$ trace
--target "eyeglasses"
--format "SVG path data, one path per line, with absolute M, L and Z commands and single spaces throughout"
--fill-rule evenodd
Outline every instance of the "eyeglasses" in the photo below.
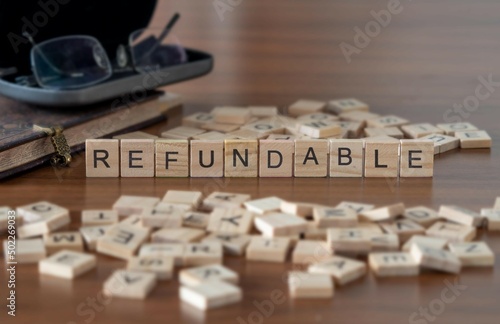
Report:
M 185 63 L 187 59 L 187 53 L 174 36 L 167 37 L 180 16 L 177 12 L 170 20 L 164 29 L 141 29 L 134 32 L 129 36 L 128 45 L 120 45 L 117 50 L 116 57 L 116 66 L 113 67 L 107 53 L 101 43 L 94 37 L 82 35 L 65 36 L 52 39 L 36 44 L 30 34 L 23 34 L 33 45 L 30 55 L 32 69 L 35 83 L 44 88 L 62 90 L 68 90 L 88 87 L 110 78 L 114 73 L 133 70 L 140 73 L 148 72 L 174 65 Z M 28 83 L 24 78 L 21 82 Z

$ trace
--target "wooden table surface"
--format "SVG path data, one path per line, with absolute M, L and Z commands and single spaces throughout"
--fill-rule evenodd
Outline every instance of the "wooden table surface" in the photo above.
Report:
M 161 1 L 153 23 L 160 25 L 175 9 L 183 15 L 175 31 L 185 46 L 203 49 L 215 55 L 215 68 L 209 76 L 166 88 L 185 97 L 184 113 L 210 109 L 216 105 L 277 105 L 283 108 L 299 98 L 326 100 L 345 97 L 357 97 L 369 103 L 375 113 L 400 115 L 414 122 L 439 123 L 458 120 L 470 122 L 489 132 L 494 142 L 491 150 L 457 150 L 436 156 L 434 179 L 258 179 L 125 179 L 86 179 L 83 159 L 79 155 L 69 169 L 60 170 L 44 167 L 0 184 L 0 205 L 15 206 L 41 200 L 48 200 L 69 208 L 76 227 L 82 208 L 108 208 L 121 194 L 161 196 L 169 189 L 200 190 L 207 194 L 215 190 L 250 194 L 254 197 L 277 196 L 287 199 L 334 205 L 343 200 L 357 201 L 382 205 L 401 201 L 409 206 L 424 205 L 436 208 L 441 204 L 457 204 L 477 210 L 482 207 L 491 207 L 495 197 L 500 196 L 500 130 L 500 92 L 498 84 L 492 86 L 487 98 L 478 99 L 479 106 L 473 109 L 452 111 L 453 107 L 471 101 L 482 77 L 500 81 L 499 1 L 489 0 L 401 1 L 401 12 L 392 15 L 390 23 L 371 38 L 369 44 L 351 56 L 351 62 L 347 63 L 339 46 L 343 41 L 353 45 L 356 25 L 363 29 L 373 18 L 369 11 L 387 10 L 389 0 L 336 1 L 328 0 L 233 1 L 232 11 L 226 11 L 222 22 L 211 1 Z M 239 258 L 225 257 L 225 264 L 240 273 L 244 302 L 204 313 L 182 305 L 178 300 L 178 280 L 161 283 L 146 301 L 113 300 L 103 308 L 99 303 L 94 310 L 85 304 L 98 295 L 103 282 L 113 270 L 125 266 L 123 261 L 99 256 L 97 269 L 74 281 L 66 281 L 39 275 L 35 265 L 19 266 L 17 277 L 17 321 L 7 318 L 5 305 L 1 307 L 0 323 L 110 323 L 203 321 L 221 323 L 327 322 L 380 323 L 497 323 L 500 315 L 500 233 L 482 233 L 477 237 L 487 241 L 497 254 L 495 269 L 465 269 L 458 277 L 459 283 L 467 287 L 448 305 L 441 302 L 443 289 L 456 280 L 457 276 L 425 271 L 419 277 L 376 279 L 372 274 L 337 290 L 332 300 L 290 300 L 283 277 L 293 265 L 249 262 Z M 274 290 L 281 291 L 287 300 L 262 313 L 256 305 L 269 299 Z M 180 112 L 174 112 L 168 122 L 146 129 L 153 134 L 178 124 Z M 5 301 L 7 273 L 2 269 L 0 274 L 2 305 Z M 428 307 L 435 307 L 427 319 L 411 314 Z

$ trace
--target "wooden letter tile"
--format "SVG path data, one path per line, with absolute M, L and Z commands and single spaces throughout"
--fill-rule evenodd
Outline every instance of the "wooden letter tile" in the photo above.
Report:
M 145 208 L 141 214 L 141 224 L 143 227 L 158 228 L 178 228 L 182 227 L 184 211 L 174 205 L 170 204 L 159 204 L 152 208 Z
M 363 160 L 364 156 L 363 141 L 359 139 L 330 139 L 330 177 L 363 177 Z
M 119 218 L 118 217 L 118 213 L 114 210 L 83 210 L 81 213 L 81 222 L 82 226 L 87 226 L 108 225 L 113 224 L 118 222 Z
M 104 236 L 108 229 L 109 229 L 113 226 L 111 225 L 101 225 L 97 226 L 90 226 L 82 227 L 80 228 L 80 232 L 87 248 L 90 251 L 95 251 L 96 249 L 98 239 Z
M 328 249 L 326 242 L 322 241 L 308 240 L 299 240 L 295 246 L 292 255 L 292 263 L 297 264 L 308 264 L 317 263 L 323 260 L 331 257 L 333 253 L 329 247 Z
M 181 204 L 189 205 L 193 207 L 193 208 L 197 208 L 201 202 L 202 197 L 202 193 L 199 191 L 188 191 L 172 190 L 168 190 L 162 200 L 162 203 Z
M 250 120 L 252 116 L 250 112 L 247 108 L 239 107 L 235 107 L 226 106 L 222 107 L 215 107 L 211 113 L 214 117 L 215 122 L 220 123 L 233 124 L 237 124 L 241 125 L 246 123 Z
M 390 142 L 381 140 L 365 141 L 365 160 L 364 173 L 365 177 L 398 177 L 399 165 L 399 150 L 400 142 Z
M 249 201 L 244 203 L 245 208 L 254 213 L 262 215 L 267 213 L 272 212 L 279 211 L 281 207 L 283 200 L 277 197 L 268 197 Z
M 410 248 L 410 252 L 415 261 L 421 266 L 427 268 L 438 270 L 445 272 L 455 273 L 456 274 L 460 272 L 461 268 L 461 263 L 458 257 L 452 253 L 448 251 L 441 249 L 437 249 L 426 246 L 422 246 L 417 243 Z
M 134 255 L 140 245 L 146 241 L 149 235 L 149 230 L 135 226 L 119 224 L 114 226 L 108 230 L 104 236 L 98 239 L 97 246 L 97 252 L 123 259 L 127 259 Z
M 459 131 L 455 132 L 455 136 L 460 140 L 460 147 L 464 149 L 479 148 L 491 148 L 492 142 L 491 138 L 486 131 L 480 130 L 474 131 Z
M 18 207 L 16 211 L 17 215 L 22 216 L 25 223 L 29 223 L 41 220 L 44 220 L 57 217 L 69 217 L 69 213 L 68 209 L 46 201 L 40 201 L 35 203 Z
M 265 140 L 260 140 L 259 145 L 259 177 L 293 177 L 294 151 L 295 143 L 291 140 L 278 140 L 269 139 Z
M 334 281 L 337 285 L 344 285 L 357 279 L 365 275 L 367 271 L 367 268 L 365 263 L 357 260 L 334 255 L 320 262 L 313 264 L 308 267 L 308 272 L 313 273 L 318 273 L 327 274 L 333 277 Z
M 214 115 L 210 113 L 200 112 L 199 112 L 184 117 L 182 121 L 182 125 L 190 127 L 199 128 L 203 125 L 207 123 L 215 121 L 214 120 Z
M 376 118 L 368 120 L 367 121 L 367 126 L 370 127 L 396 127 L 408 124 L 410 122 L 409 121 L 403 118 L 397 116 L 391 115 L 386 115 L 388 116 L 383 116 Z
M 482 209 L 481 211 L 481 215 L 484 216 L 487 221 L 487 227 L 489 231 L 499 231 L 500 229 L 500 209 Z
M 406 139 L 401 141 L 401 150 L 400 173 L 400 177 L 433 177 L 434 157 L 434 144 L 431 140 L 415 139 Z
M 451 242 L 456 242 L 471 241 L 475 238 L 476 234 L 476 228 L 471 226 L 440 221 L 438 221 L 426 230 L 426 235 L 441 238 L 447 239 Z
M 223 250 L 221 242 L 203 242 L 201 243 L 189 243 L 185 246 L 183 262 L 184 266 L 195 266 L 211 264 L 218 264 L 222 263 L 223 255 Z
M 446 135 L 454 136 L 456 131 L 473 131 L 477 130 L 477 127 L 469 123 L 465 122 L 462 122 L 458 123 L 438 124 L 437 127 L 445 132 Z
M 160 199 L 156 197 L 138 196 L 132 196 L 122 195 L 113 205 L 113 209 L 121 216 L 126 216 L 137 215 L 141 214 L 144 208 L 150 207 L 154 207 L 160 200 Z
M 369 112 L 369 106 L 365 103 L 361 101 L 354 98 L 348 98 L 346 99 L 342 99 L 329 101 L 327 104 L 326 110 L 334 113 L 338 115 L 342 113 L 356 111 L 360 111 Z
M 120 177 L 119 139 L 87 139 L 85 143 L 86 157 L 86 177 Z
M 133 140 L 129 140 L 125 139 L 120 141 L 120 152 L 121 160 L 120 164 L 121 170 L 121 177 L 154 177 L 155 169 L 155 140 L 151 139 Z
M 174 228 L 170 229 L 170 228 L 161 229 L 155 232 L 151 236 L 152 242 L 159 243 L 184 243 L 193 242 L 198 240 L 204 236 L 205 232 L 204 230 L 192 228 L 186 228 Z
M 155 140 L 155 153 L 156 157 L 155 172 L 156 177 L 189 177 L 189 140 Z
M 449 246 L 451 252 L 459 258 L 463 267 L 493 267 L 495 263 L 495 255 L 493 252 L 485 242 L 461 242 L 459 243 L 450 243 Z
M 331 276 L 327 274 L 302 272 L 296 271 L 289 272 L 288 283 L 291 298 L 331 298 L 334 294 L 334 287 Z
M 303 99 L 297 101 L 288 107 L 288 115 L 295 117 L 308 114 L 315 113 L 323 111 L 326 106 L 326 103 L 324 102 L 313 100 L 309 100 Z
M 425 234 L 425 228 L 409 219 L 402 219 L 400 220 L 396 220 L 392 223 L 388 224 L 381 224 L 381 227 L 388 233 L 394 234 L 398 235 L 400 243 L 405 243 L 411 236 L 416 235 L 421 235 Z
M 174 258 L 172 257 L 156 255 L 147 255 L 143 256 L 132 257 L 128 261 L 127 266 L 127 270 L 133 271 L 148 272 L 155 274 L 158 280 L 166 280 L 171 279 L 173 275 L 174 265 Z
M 355 227 L 358 223 L 358 218 L 357 214 L 353 209 L 338 207 L 328 207 L 318 206 L 313 209 L 313 217 L 316 224 L 318 228 L 339 227 Z
M 382 234 L 374 234 L 370 237 L 371 245 L 371 251 L 375 252 L 379 252 L 398 251 L 399 249 L 400 242 L 399 238 L 397 234 L 387 233 Z
M 189 286 L 196 286 L 200 284 L 204 283 L 208 281 L 222 281 L 233 284 L 238 284 L 239 278 L 238 273 L 222 265 L 218 264 L 212 264 L 181 270 L 179 273 L 179 280 L 182 285 Z
M 305 140 L 297 139 L 295 142 L 295 154 L 294 173 L 295 177 L 326 177 L 328 172 L 328 162 L 329 144 L 328 140 Z
M 36 263 L 41 260 L 45 258 L 47 254 L 44 243 L 42 239 L 17 239 L 15 242 L 15 247 L 8 244 L 8 240 L 3 241 L 4 260 L 9 261 L 16 262 L 20 264 L 25 264 Z M 7 252 L 13 250 L 14 248 L 16 252 L 15 256 Z
M 418 124 L 413 124 L 405 125 L 401 126 L 401 129 L 407 138 L 412 138 L 414 139 L 419 138 L 433 134 L 444 134 L 444 131 L 429 123 L 420 123 Z
M 436 249 L 443 249 L 447 246 L 448 242 L 446 239 L 428 236 L 417 235 L 413 235 L 402 247 L 402 251 L 409 252 L 411 247 L 414 243 L 423 246 L 427 246 Z
M 202 310 L 211 309 L 220 307 L 236 303 L 242 301 L 242 292 L 240 288 L 231 284 L 221 281 L 208 281 L 196 286 L 181 286 L 179 292 L 179 296 L 182 301 Z
M 50 257 L 39 262 L 39 273 L 46 274 L 67 279 L 73 279 L 87 272 L 96 267 L 96 259 L 95 255 L 67 250 L 61 250 Z
M 406 208 L 403 214 L 404 217 L 413 221 L 417 223 L 426 228 L 432 225 L 440 219 L 436 211 L 427 207 L 423 206 L 414 206 L 416 207 Z
M 398 216 L 402 215 L 405 211 L 405 206 L 403 202 L 394 204 L 366 211 L 360 213 L 360 219 L 362 220 L 374 222 L 379 221 L 389 221 L 394 219 Z
M 113 136 L 113 139 L 156 139 L 159 137 L 145 132 L 139 131 L 135 131 L 133 132 L 127 133 L 119 135 Z
M 116 270 L 106 281 L 103 286 L 103 291 L 107 296 L 131 299 L 145 299 L 149 293 L 153 290 L 157 283 L 156 275 L 148 272 L 125 270 Z
M 204 134 L 206 130 L 193 127 L 185 126 L 179 126 L 174 128 L 167 131 L 161 133 L 161 137 L 164 138 L 170 139 L 187 140 L 192 138 L 198 135 Z M 208 124 L 208 123 L 204 124 L 202 125 L 204 126 Z
M 348 208 L 354 210 L 357 214 L 374 209 L 375 206 L 371 204 L 360 203 L 358 202 L 344 201 L 340 203 L 335 207 L 342 208 Z
M 363 254 L 368 253 L 371 249 L 371 240 L 372 232 L 369 230 L 356 227 L 350 228 L 331 228 L 327 229 L 327 241 L 331 249 L 337 254 L 341 254 L 345 253 L 352 254 Z
M 385 127 L 381 128 L 373 127 L 369 127 L 364 129 L 364 133 L 366 137 L 387 136 L 392 137 L 397 139 L 401 139 L 404 138 L 404 135 L 398 127 Z
M 465 225 L 479 227 L 484 219 L 481 215 L 475 212 L 458 206 L 452 205 L 442 205 L 439 210 L 438 216 L 447 220 Z
M 18 215 L 22 215 L 24 220 L 24 224 L 17 228 L 17 234 L 19 238 L 26 238 L 43 235 L 64 227 L 70 223 L 70 219 L 68 210 L 59 206 L 45 202 L 41 202 L 21 207 L 18 208 Z
M 240 256 L 245 254 L 245 251 L 250 242 L 251 236 L 246 234 L 224 233 L 219 232 L 217 233 L 213 233 L 204 238 L 201 242 L 214 242 L 212 241 L 220 242 L 222 245 L 225 253 L 231 255 L 236 255 Z
M 76 231 L 77 232 L 61 232 L 46 234 L 44 237 L 44 242 L 48 255 L 51 255 L 61 250 L 83 251 L 83 240 L 80 232 Z
M 205 229 L 208 225 L 210 218 L 210 214 L 208 213 L 196 212 L 188 211 L 183 214 L 182 219 L 182 226 L 187 227 L 202 229 Z
M 191 177 L 222 177 L 224 174 L 224 142 L 221 140 L 191 140 L 190 161 L 190 171 Z
M 259 161 L 258 156 L 258 140 L 225 140 L 224 143 L 225 154 L 224 163 L 224 177 L 258 177 L 258 165 Z
M 317 121 L 301 121 L 298 126 L 299 128 L 299 132 L 305 135 L 309 136 L 313 138 L 339 137 L 341 133 L 341 128 L 338 122 L 334 121 L 319 120 Z
M 382 253 L 378 252 L 376 253 L 370 253 L 368 259 L 369 264 L 371 269 L 378 277 L 399 276 L 414 276 L 419 274 L 419 265 L 414 259 L 410 253 L 406 252 L 396 252 Z
M 249 233 L 252 228 L 254 217 L 253 213 L 247 210 L 240 208 L 234 209 L 216 208 L 211 212 L 210 218 L 207 229 L 208 231 L 213 232 L 240 233 L 240 234 Z
M 237 208 L 241 207 L 244 202 L 250 200 L 250 195 L 246 194 L 231 193 L 223 192 L 219 192 L 215 191 L 205 198 L 203 202 L 203 209 L 210 210 L 214 209 L 215 207 L 230 208 Z
M 307 230 L 307 223 L 304 218 L 294 215 L 290 214 L 278 213 L 272 213 L 256 217 L 254 222 L 256 227 L 263 235 L 268 237 L 281 236 L 286 236 L 303 233 Z
M 452 136 L 441 134 L 431 134 L 420 138 L 423 140 L 429 140 L 433 141 L 434 145 L 434 152 L 435 156 L 437 154 L 444 153 L 451 150 L 458 148 L 460 144 L 460 140 L 457 138 Z
M 141 246 L 139 252 L 139 256 L 142 257 L 150 256 L 153 257 L 165 257 L 173 259 L 176 266 L 183 266 L 183 261 L 185 246 L 183 243 L 146 243 Z
M 259 261 L 276 262 L 285 262 L 291 242 L 289 238 L 278 237 L 272 238 L 267 238 L 259 236 L 253 236 L 247 248 L 246 252 L 246 256 L 247 260 Z

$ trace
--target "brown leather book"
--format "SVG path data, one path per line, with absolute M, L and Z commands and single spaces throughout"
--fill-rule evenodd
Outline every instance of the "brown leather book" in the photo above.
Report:
M 48 162 L 55 153 L 54 147 L 48 129 L 59 127 L 63 129 L 63 134 L 70 148 L 72 153 L 82 150 L 86 139 L 109 137 L 118 134 L 136 130 L 166 119 L 166 111 L 181 104 L 180 97 L 175 94 L 154 92 L 139 102 L 131 102 L 123 98 L 87 107 L 57 109 L 24 104 L 4 97 L 0 97 L 0 180 Z

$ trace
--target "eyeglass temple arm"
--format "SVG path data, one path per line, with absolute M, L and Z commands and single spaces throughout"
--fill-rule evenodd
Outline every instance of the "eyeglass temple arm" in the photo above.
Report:
M 27 31 L 23 32 L 23 36 L 29 40 L 29 41 L 32 45 L 32 49 L 38 52 L 38 53 L 42 58 L 45 62 L 47 64 L 57 73 L 61 75 L 68 75 L 67 73 L 59 69 L 54 65 L 51 62 L 45 55 L 38 47 L 33 38 Z

